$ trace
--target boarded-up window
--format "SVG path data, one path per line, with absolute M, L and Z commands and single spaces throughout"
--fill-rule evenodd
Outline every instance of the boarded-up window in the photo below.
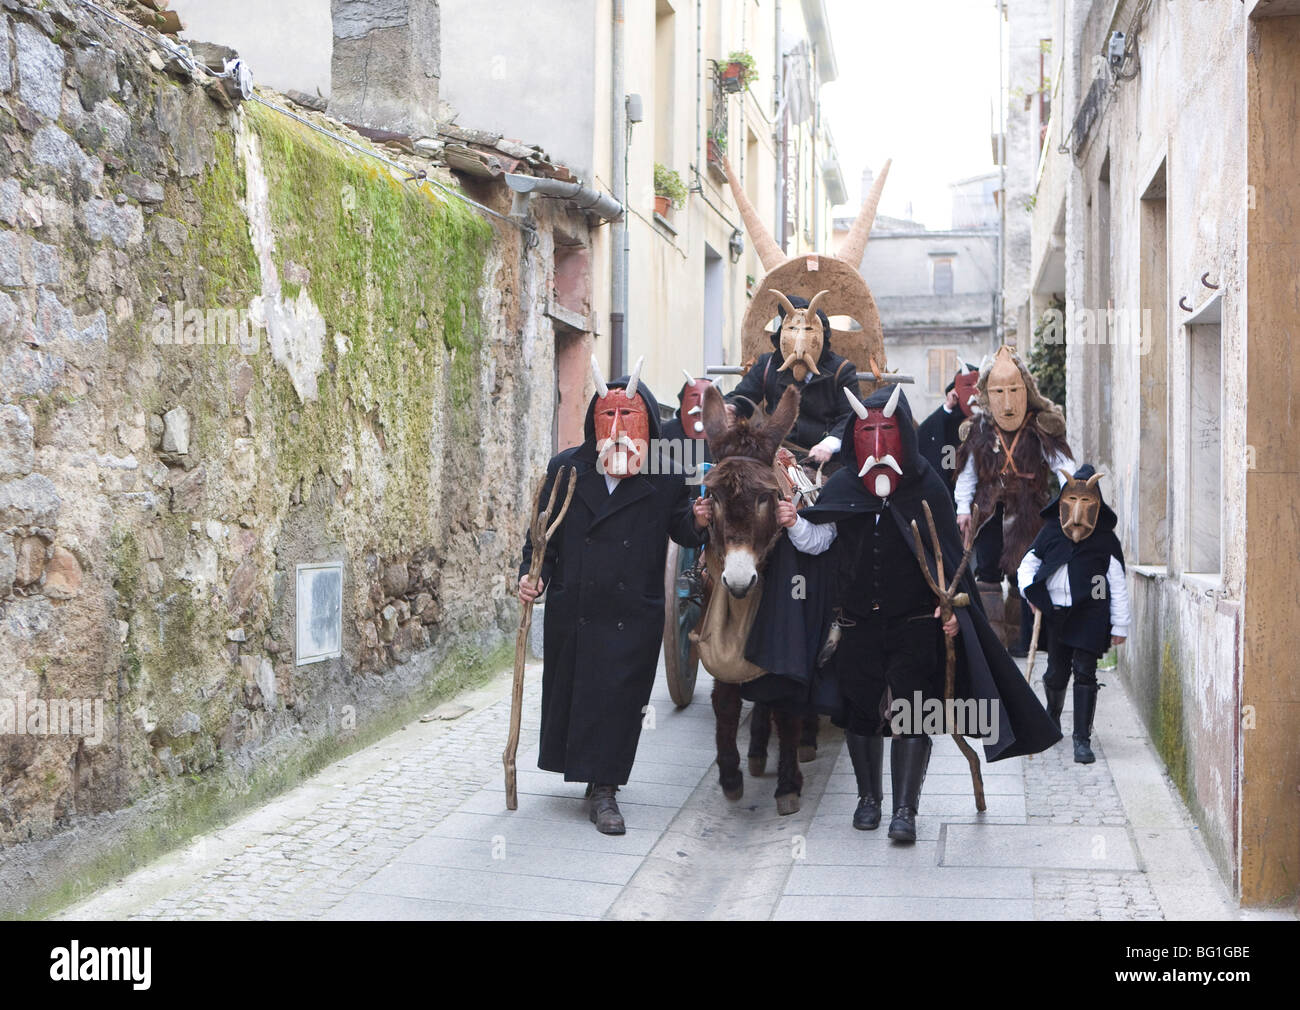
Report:
M 928 376 L 929 392 L 942 396 L 946 387 L 952 380 L 960 366 L 960 360 L 956 350 L 942 348 L 930 348 L 928 352 Z

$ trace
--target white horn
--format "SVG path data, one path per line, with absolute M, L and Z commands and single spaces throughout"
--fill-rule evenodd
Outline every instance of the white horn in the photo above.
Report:
M 684 374 L 689 385 L 694 386 L 696 381 L 686 369 L 682 369 L 683 374 Z
M 844 388 L 844 392 L 858 418 L 866 420 L 868 416 L 868 411 L 856 396 L 848 389 L 848 388 Z
M 634 367 L 624 390 L 625 398 L 632 399 L 637 395 L 639 374 L 645 357 L 641 356 Z
M 971 370 L 963 359 L 961 363 L 960 375 L 965 375 L 969 374 Z
M 597 395 L 603 398 L 607 396 L 609 391 L 601 371 L 599 363 L 595 353 L 593 353 L 591 359 L 592 370 L 596 388 Z
M 889 399 L 883 411 L 883 415 L 887 418 L 892 417 L 898 405 L 901 393 L 901 385 L 896 384 L 893 393 Z

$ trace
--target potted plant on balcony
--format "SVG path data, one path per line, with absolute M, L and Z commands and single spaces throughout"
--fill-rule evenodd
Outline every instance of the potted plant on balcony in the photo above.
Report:
M 655 212 L 662 217 L 667 217 L 670 208 L 680 206 L 686 200 L 688 192 L 679 174 L 663 165 L 656 162 L 654 169 Z
M 727 62 L 721 70 L 722 86 L 725 91 L 734 92 L 739 92 L 745 89 L 757 76 L 757 69 L 756 62 L 751 54 L 744 50 L 735 50 L 728 55 Z
M 708 152 L 708 163 L 720 166 L 727 149 L 727 138 L 725 134 L 717 134 L 711 130 L 707 132 Z

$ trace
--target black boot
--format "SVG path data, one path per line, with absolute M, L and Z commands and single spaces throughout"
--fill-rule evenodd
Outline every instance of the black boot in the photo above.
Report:
M 621 835 L 625 833 L 624 820 L 615 798 L 617 786 L 593 784 L 590 794 L 591 803 L 590 818 L 599 832 L 612 835 Z
M 881 805 L 883 797 L 883 737 L 846 733 L 846 742 L 853 766 L 858 790 L 859 802 L 852 819 L 853 828 L 861 830 L 873 830 L 879 827 L 881 819 Z
M 1074 685 L 1074 731 L 1073 735 L 1074 751 L 1074 762 L 1088 764 L 1095 762 L 1095 757 L 1090 745 L 1091 732 L 1097 697 L 1098 687 L 1094 684 L 1082 684 L 1076 681 Z
M 1057 729 L 1061 730 L 1061 716 L 1065 700 L 1066 690 L 1053 688 L 1044 680 L 1044 689 L 1046 700 L 1046 707 L 1049 715 L 1055 724 Z
M 888 833 L 889 838 L 902 842 L 916 842 L 916 813 L 932 747 L 932 742 L 929 736 L 894 737 L 891 747 L 891 772 L 894 812 Z

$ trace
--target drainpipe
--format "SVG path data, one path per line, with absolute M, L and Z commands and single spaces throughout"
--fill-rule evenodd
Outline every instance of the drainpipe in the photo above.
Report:
M 783 66 L 781 35 L 781 0 L 776 0 L 774 22 L 775 33 L 774 50 L 775 73 L 773 99 L 774 141 L 777 162 L 775 176 L 775 198 L 774 209 L 776 220 L 773 234 L 779 247 L 785 253 L 785 218 L 784 197 L 785 193 L 784 178 L 786 167 L 784 118 L 782 114 Z
M 612 187 L 615 198 L 626 207 L 627 201 L 627 139 L 623 56 L 624 50 L 625 0 L 612 0 L 612 74 L 611 87 Z M 614 222 L 612 240 L 612 281 L 610 327 L 611 342 L 610 375 L 620 376 L 626 373 L 627 349 L 626 327 L 628 232 L 626 214 Z

